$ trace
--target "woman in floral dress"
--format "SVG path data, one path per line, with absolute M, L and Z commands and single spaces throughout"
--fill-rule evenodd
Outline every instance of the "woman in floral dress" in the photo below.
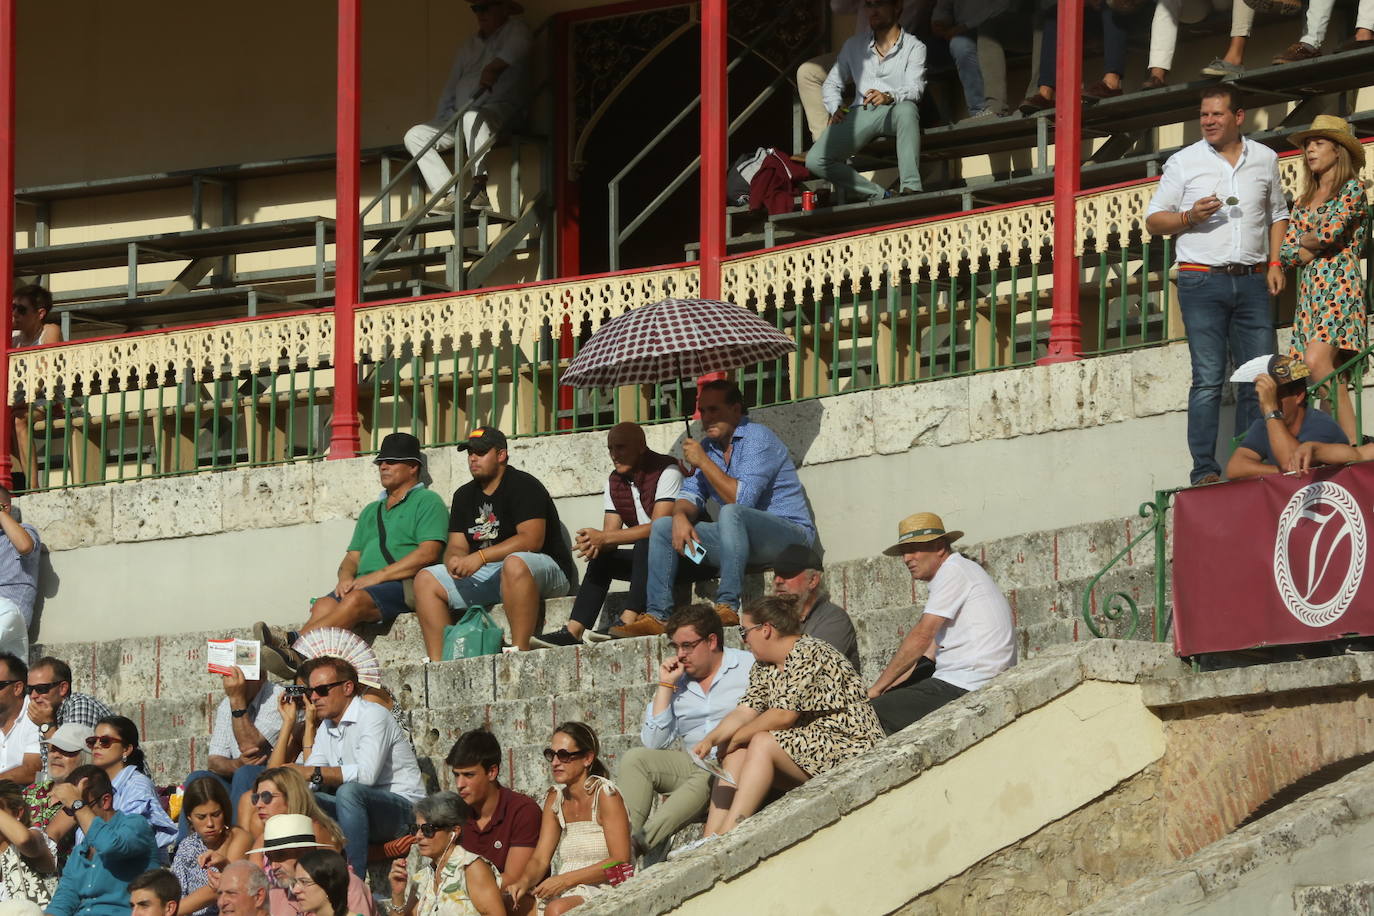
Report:
M 1359 173 L 1365 162 L 1365 150 L 1343 118 L 1318 115 L 1311 129 L 1290 135 L 1290 140 L 1303 151 L 1302 167 L 1305 178 L 1302 194 L 1296 199 L 1279 258 L 1285 268 L 1300 267 L 1292 355 L 1304 359 L 1314 381 L 1322 380 L 1366 345 L 1365 284 L 1361 268 L 1371 211 Z M 1348 387 L 1342 380 L 1333 380 L 1334 415 L 1351 442 L 1358 442 L 1359 433 Z

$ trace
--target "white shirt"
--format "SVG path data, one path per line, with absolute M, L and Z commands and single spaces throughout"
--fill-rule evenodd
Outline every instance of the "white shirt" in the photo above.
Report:
M 1269 231 L 1272 224 L 1290 217 L 1277 163 L 1277 155 L 1270 149 L 1247 138 L 1242 138 L 1242 152 L 1234 167 L 1204 139 L 1178 151 L 1167 160 L 1158 187 L 1148 207 L 1147 215 L 1163 212 L 1179 212 L 1192 206 L 1197 200 L 1214 194 L 1223 200 L 1223 206 L 1207 220 L 1175 236 L 1176 261 L 1216 266 L 1231 264 L 1266 264 L 1269 259 Z M 1227 197 L 1237 197 L 1238 205 L 1225 205 Z
M 932 677 L 966 690 L 974 690 L 988 682 L 997 674 L 1016 663 L 1015 637 L 1010 606 L 997 585 L 980 565 L 954 551 L 944 562 L 931 581 L 925 613 L 948 620 L 936 635 L 936 668 Z
M 274 745 L 280 731 L 282 723 L 278 698 L 285 688 L 270 681 L 265 680 L 257 695 L 250 702 L 247 708 L 256 728 L 269 744 Z M 233 721 L 227 695 L 220 702 L 216 710 L 208 751 L 209 755 L 236 759 L 243 753 L 233 730 Z
M 861 105 L 867 91 L 874 89 L 891 95 L 895 101 L 918 101 L 923 94 L 926 49 L 923 43 L 913 35 L 903 30 L 885 58 L 878 55 L 871 33 L 865 31 L 846 40 L 822 86 L 822 96 L 827 112 L 833 114 L 843 106 L 843 92 L 846 84 L 852 82 L 855 88 L 853 105 Z
M 38 726 L 27 715 L 29 700 L 26 695 L 18 717 L 7 734 L 0 729 L 0 772 L 4 772 L 21 765 L 26 754 L 40 755 L 41 751 L 41 738 Z
M 389 791 L 411 801 L 417 801 L 425 796 L 416 756 L 407 738 L 389 711 L 377 704 L 355 696 L 338 722 L 326 718 L 317 732 L 311 755 L 305 762 L 306 767 L 323 766 L 340 767 L 344 782 L 356 782 Z
M 522 19 L 513 16 L 487 38 L 475 32 L 456 52 L 450 73 L 436 111 L 435 120 L 444 121 L 469 101 L 478 89 L 482 70 L 494 60 L 500 59 L 509 65 L 495 81 L 490 92 L 481 99 L 477 108 L 494 109 L 506 120 L 524 108 L 528 100 L 528 58 L 531 42 L 531 31 Z
M 654 502 L 676 500 L 681 489 L 683 478 L 681 471 L 676 465 L 669 465 L 663 469 L 657 480 Z M 639 490 L 631 478 L 629 485 L 635 507 L 638 524 L 648 524 L 651 520 L 644 510 Z M 611 496 L 609 478 L 603 492 L 604 512 L 609 513 L 618 513 Z

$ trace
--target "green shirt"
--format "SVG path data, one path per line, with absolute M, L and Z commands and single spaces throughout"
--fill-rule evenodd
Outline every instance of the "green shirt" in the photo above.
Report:
M 417 484 L 393 507 L 384 511 L 385 497 L 366 506 L 360 514 L 347 550 L 360 552 L 357 576 L 365 575 L 389 565 L 380 548 L 377 513 L 384 510 L 382 520 L 386 531 L 388 548 L 395 559 L 399 560 L 414 550 L 423 542 L 431 541 L 448 542 L 448 514 L 441 497 L 421 484 Z

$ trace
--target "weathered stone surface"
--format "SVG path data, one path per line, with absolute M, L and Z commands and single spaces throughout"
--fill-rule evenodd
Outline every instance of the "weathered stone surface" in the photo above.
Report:
M 1306 916 L 1366 916 L 1374 911 L 1374 882 L 1362 881 L 1338 886 L 1311 886 L 1294 888 L 1293 897 L 1294 910 Z
M 1167 644 L 1129 640 L 1093 639 L 1083 643 L 1074 652 L 1086 678 L 1134 684 L 1146 678 L 1156 678 L 1163 674 L 1186 675 L 1189 670 L 1187 665 L 1173 654 L 1171 646 Z
M 971 376 L 969 393 L 972 439 L 1003 438 L 1119 422 L 1129 415 L 1130 379 L 1123 366 L 1110 357 Z
M 111 543 L 114 539 L 113 515 L 114 509 L 113 495 L 115 490 L 126 485 L 117 484 L 26 494 L 18 498 L 16 504 L 21 508 L 23 521 L 38 528 L 43 545 L 50 551 L 60 551 Z
M 206 473 L 187 477 L 126 482 L 113 488 L 114 540 L 121 542 L 144 541 L 215 533 L 223 529 L 221 487 L 217 475 Z
M 223 508 L 223 530 L 245 530 L 305 523 L 313 521 L 314 464 L 304 462 L 267 467 L 232 470 L 217 475 L 221 488 L 221 500 Z
M 1186 342 L 1173 345 L 1136 350 L 1128 355 L 1131 385 L 1132 414 L 1138 418 L 1185 410 L 1191 378 L 1191 366 Z
M 897 454 L 921 446 L 944 446 L 967 442 L 971 438 L 969 378 L 955 378 L 886 389 L 874 397 L 874 425 L 875 449 L 880 454 Z
M 878 556 L 833 565 L 826 568 L 824 581 L 834 601 L 847 609 L 852 617 L 864 614 L 872 610 L 908 606 L 912 603 L 913 590 L 911 575 L 898 558 Z
M 497 655 L 432 663 L 426 666 L 426 685 L 429 707 L 434 708 L 454 707 L 493 702 L 497 699 L 494 671 Z M 502 698 L 510 698 L 503 694 Z
M 510 464 L 532 474 L 541 481 L 554 498 L 600 493 L 604 488 L 609 468 L 604 431 L 564 436 L 512 440 L 510 444 Z
M 351 459 L 316 462 L 312 463 L 314 488 L 312 503 L 312 520 L 317 522 L 334 519 L 356 519 L 364 506 L 376 500 L 382 491 L 376 467 L 370 456 Z
M 768 407 L 750 413 L 751 418 L 773 430 L 785 444 L 797 465 L 814 465 L 874 454 L 874 402 L 872 392 L 858 392 L 849 394 Z

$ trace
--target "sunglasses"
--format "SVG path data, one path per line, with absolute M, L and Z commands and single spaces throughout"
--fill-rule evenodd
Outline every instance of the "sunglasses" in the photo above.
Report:
M 475 14 L 481 14 L 498 5 L 495 3 L 478 3 L 476 4 L 470 4 L 471 11 Z
M 346 679 L 306 688 L 306 693 L 315 697 L 320 698 L 327 696 L 332 689 L 346 683 Z
M 26 692 L 30 694 L 45 695 L 58 686 L 63 682 L 50 682 L 48 683 L 33 684 L 26 687 Z
M 263 791 L 251 793 L 250 800 L 253 805 L 261 804 L 270 804 L 275 798 L 284 797 L 283 793 L 275 793 L 265 790 Z
M 86 739 L 87 748 L 94 749 L 98 747 L 105 749 L 117 744 L 123 744 L 122 740 L 118 738 L 105 735 L 99 736 L 91 736 Z
M 68 751 L 53 745 L 49 744 L 49 756 L 56 754 L 65 758 L 73 758 L 77 757 L 82 753 L 79 749 L 74 751 Z
M 565 749 L 561 749 L 545 748 L 543 752 L 546 761 L 552 762 L 556 759 L 561 763 L 565 763 L 583 757 L 587 752 L 583 750 L 572 751 Z
M 433 837 L 437 832 L 444 830 L 450 830 L 453 828 L 433 823 L 425 823 L 423 824 L 413 823 L 408 826 L 406 834 L 412 835 L 418 832 L 428 839 Z
M 740 626 L 738 629 L 739 636 L 742 641 L 746 640 L 750 632 L 766 625 L 766 623 L 761 623 L 748 627 Z
M 0 689 L 4 689 L 15 684 L 22 682 L 22 679 L 10 679 L 6 680 L 0 681 Z

